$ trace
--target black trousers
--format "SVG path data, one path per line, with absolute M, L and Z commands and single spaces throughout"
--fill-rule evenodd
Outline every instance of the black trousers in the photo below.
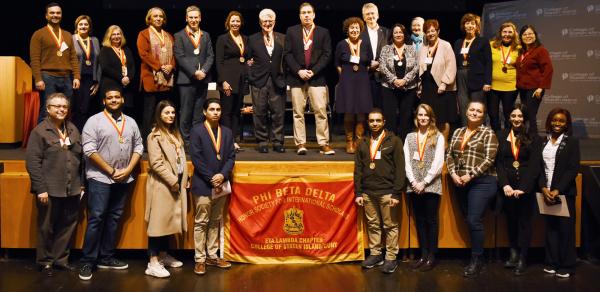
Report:
M 535 193 L 531 193 L 527 194 L 523 194 L 520 198 L 508 197 L 504 197 L 504 208 L 507 218 L 507 230 L 511 248 L 516 249 L 520 249 L 520 255 L 522 258 L 526 258 L 530 245 L 532 230 L 532 217 L 534 212 L 535 202 Z
M 158 256 L 160 252 L 166 252 L 168 249 L 169 243 L 169 239 L 172 235 L 166 235 L 168 236 L 152 237 L 148 237 L 148 252 L 149 256 Z
M 80 81 L 80 87 L 78 90 L 74 90 L 74 95 L 71 102 L 71 119 L 75 125 L 79 130 L 81 132 L 85 123 L 89 117 L 93 114 L 97 113 L 93 103 L 94 99 L 91 95 L 90 89 L 94 84 L 93 77 L 90 75 L 82 75 Z
M 425 258 L 436 253 L 438 249 L 438 235 L 439 231 L 438 224 L 440 198 L 440 194 L 432 193 L 425 193 L 420 195 L 413 193 L 409 193 L 410 197 L 412 201 L 417 231 L 419 245 L 422 253 L 422 257 Z
M 546 264 L 554 268 L 570 270 L 576 265 L 576 232 L 575 234 L 576 219 L 575 196 L 566 196 L 566 200 L 569 211 L 570 217 L 551 216 L 547 215 L 545 217 L 546 229 L 545 249 L 546 253 Z
M 488 112 L 492 129 L 497 132 L 501 130 L 500 111 L 499 107 L 502 102 L 502 112 L 504 119 L 504 128 L 507 129 L 511 128 L 509 118 L 517 97 L 519 91 L 500 91 L 492 90 L 488 96 Z
M 406 137 L 407 135 L 415 126 L 413 120 L 414 116 L 413 114 L 418 101 L 415 88 L 407 91 L 382 87 L 381 91 L 382 93 L 383 114 L 386 121 L 385 126 L 386 130 L 393 132 L 399 135 L 403 142 Z
M 527 109 L 527 113 L 529 120 L 529 129 L 530 133 L 537 133 L 538 130 L 537 125 L 537 115 L 539 107 L 545 91 L 542 91 L 541 97 L 537 98 L 533 97 L 533 93 L 534 93 L 536 89 L 519 89 L 519 94 L 521 102 L 526 105 Z M 542 117 L 542 121 L 545 121 L 544 117 Z
M 38 211 L 37 223 L 38 223 L 36 258 L 37 264 L 44 265 L 51 264 L 64 265 L 68 264 L 68 258 L 70 253 L 69 246 L 76 227 L 79 214 L 79 196 L 61 197 L 55 197 L 49 196 L 48 202 L 45 206 L 36 199 L 36 203 Z
M 239 131 L 239 119 L 240 117 L 243 99 L 243 95 L 240 93 L 233 93 L 229 96 L 227 96 L 220 90 L 220 98 L 222 110 L 221 124 L 231 130 L 233 134 L 234 141 L 236 141 L 236 137 L 240 134 Z
M 285 99 L 286 94 L 284 90 L 277 88 L 273 82 L 271 77 L 269 77 L 266 84 L 262 88 L 252 86 L 252 100 L 254 113 L 253 115 L 254 131 L 259 145 L 266 145 L 268 143 L 270 135 L 274 146 L 275 145 L 283 145 L 284 141 L 284 135 L 283 131 L 284 127 Z M 270 123 L 268 122 L 270 116 Z

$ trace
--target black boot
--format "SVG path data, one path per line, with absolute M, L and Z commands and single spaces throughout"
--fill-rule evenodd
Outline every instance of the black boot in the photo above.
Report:
M 513 248 L 511 248 L 510 251 L 510 256 L 508 260 L 504 263 L 504 267 L 507 268 L 514 268 L 516 267 L 519 260 L 519 255 L 517 249 Z
M 471 260 L 471 262 L 465 267 L 464 272 L 464 277 L 472 278 L 476 277 L 480 274 L 483 267 L 483 262 L 482 255 L 472 255 Z
M 514 274 L 515 276 L 519 276 L 524 274 L 527 266 L 526 261 L 524 257 L 521 257 L 518 261 L 514 270 Z

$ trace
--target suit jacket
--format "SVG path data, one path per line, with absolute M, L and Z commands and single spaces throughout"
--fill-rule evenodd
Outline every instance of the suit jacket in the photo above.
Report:
M 381 53 L 383 47 L 388 44 L 388 41 L 390 33 L 389 29 L 381 26 L 380 25 L 377 31 L 378 35 L 378 39 L 377 44 L 371 44 L 368 32 L 368 29 L 365 25 L 365 30 L 361 33 L 360 37 L 363 41 L 369 45 L 369 50 L 370 48 L 372 53 L 372 47 L 376 47 L 376 53 L 374 57 L 373 55 L 373 60 L 379 60 Z M 370 70 L 370 76 L 374 78 L 377 82 L 382 82 L 383 76 L 379 72 Z
M 469 49 L 468 58 L 468 64 L 467 77 L 468 82 L 467 85 L 469 90 L 476 91 L 481 91 L 484 85 L 492 85 L 492 67 L 491 48 L 488 40 L 482 37 L 476 37 Z M 456 64 L 462 64 L 464 56 L 460 53 L 464 39 L 459 39 L 454 44 L 454 51 L 456 58 Z
M 438 87 L 442 83 L 446 84 L 446 91 L 456 91 L 456 59 L 451 46 L 448 42 L 441 39 L 439 39 L 439 43 L 431 68 L 431 73 Z M 427 64 L 425 64 L 425 60 L 427 57 L 429 46 L 424 44 L 420 49 L 418 54 L 419 66 L 419 77 L 427 70 Z
M 216 43 L 216 66 L 218 77 L 218 85 L 222 86 L 223 81 L 227 81 L 233 89 L 233 93 L 239 93 L 244 79 L 246 74 L 246 63 L 240 63 L 240 51 L 238 46 L 230 36 L 229 32 L 228 32 L 219 36 Z M 248 60 L 248 37 L 241 34 L 245 49 L 243 55 L 246 60 Z
M 215 150 L 211 139 L 203 123 L 200 123 L 192 128 L 190 142 L 190 152 L 194 169 L 194 173 L 192 179 L 192 186 L 191 191 L 193 195 L 202 196 L 210 196 L 212 188 L 211 179 L 215 174 L 220 173 L 225 177 L 225 180 L 230 180 L 235 160 L 235 153 L 232 133 L 230 129 L 221 125 L 221 130 L 222 140 L 220 150 L 221 161 L 217 159 Z
M 214 62 L 214 54 L 210 35 L 205 31 L 201 31 L 202 35 L 201 35 L 199 47 L 201 52 L 196 56 L 194 53 L 195 48 L 187 33 L 186 28 L 174 34 L 175 41 L 173 50 L 179 69 L 176 80 L 176 84 L 187 85 L 197 81 L 197 82 L 208 83 L 210 80 L 208 75 L 212 66 Z M 202 80 L 197 80 L 194 75 L 198 69 L 200 64 L 200 69 L 207 74 L 207 76 Z
M 326 82 L 324 69 L 327 67 L 332 57 L 332 48 L 331 39 L 328 29 L 316 25 L 313 35 L 313 42 L 311 46 L 311 53 L 310 64 L 305 64 L 304 53 L 303 35 L 302 26 L 299 24 L 288 28 L 285 36 L 284 57 L 287 70 L 286 78 L 289 85 L 293 87 L 303 86 L 306 82 L 301 79 L 297 72 L 302 69 L 308 69 L 313 71 L 314 75 L 307 83 L 311 86 L 325 86 Z
M 519 149 L 518 161 L 519 165 L 518 171 L 513 167 L 514 157 L 512 153 L 511 142 L 508 140 L 510 128 L 499 133 L 498 138 L 499 145 L 496 160 L 496 166 L 500 189 L 509 184 L 514 189 L 520 190 L 526 193 L 531 193 L 537 190 L 536 182 L 540 173 L 541 159 L 541 140 L 537 134 L 533 135 L 533 141 L 527 145 L 522 145 Z
M 381 52 L 379 60 L 380 65 L 379 66 L 381 74 L 381 78 L 382 86 L 387 88 L 394 89 L 393 82 L 396 78 L 395 65 L 398 61 L 393 58 L 397 55 L 394 44 L 384 46 Z M 418 70 L 417 53 L 414 45 L 410 44 L 405 44 L 404 55 L 404 61 L 406 64 L 405 74 L 403 78 L 406 82 L 405 89 L 414 89 L 418 83 Z
M 248 57 L 254 60 L 253 65 L 249 68 L 248 77 L 250 84 L 258 88 L 265 86 L 269 76 L 277 88 L 282 89 L 286 89 L 286 83 L 282 67 L 283 57 L 283 52 L 285 39 L 285 35 L 277 32 L 273 32 L 274 44 L 272 55 L 269 55 L 265 45 L 262 31 L 250 36 L 248 44 Z
M 150 45 L 150 29 L 148 28 L 143 30 L 138 34 L 137 43 L 138 52 L 141 59 L 141 64 L 140 79 L 143 90 L 149 92 L 165 91 L 170 90 L 170 88 L 164 87 L 159 88 L 154 79 L 153 71 L 159 71 L 161 66 L 159 59 L 155 57 L 152 53 Z M 169 63 L 173 66 L 173 70 L 175 70 L 175 57 Z M 165 34 L 173 41 L 173 36 L 165 30 Z
M 580 157 L 579 140 L 573 137 L 568 136 L 565 133 L 556 153 L 555 165 L 550 190 L 558 190 L 560 195 L 573 196 L 577 196 L 576 179 L 580 166 Z M 539 187 L 540 189 L 547 186 L 547 179 L 544 169 L 544 164 L 541 164 L 542 173 L 539 177 Z M 542 153 L 544 148 L 548 142 L 547 138 L 542 145 Z M 543 158 L 541 163 L 545 163 Z
M 93 79 L 92 80 L 97 82 L 99 78 L 97 75 L 98 67 L 98 56 L 101 48 L 98 40 L 96 37 L 90 36 L 89 40 L 90 39 L 92 43 L 91 57 L 93 61 L 92 64 Z M 73 44 L 75 48 L 79 63 L 79 69 L 82 73 L 82 65 L 85 61 L 86 56 L 84 52 L 76 38 L 76 34 L 73 34 L 72 37 Z
M 104 89 L 113 88 L 120 88 L 125 89 L 122 84 L 121 81 L 123 77 L 122 72 L 122 65 L 120 59 L 111 47 L 102 47 L 99 56 L 99 68 L 101 95 L 102 97 Z M 126 57 L 127 75 L 131 81 L 126 88 L 132 88 L 133 80 L 135 76 L 135 60 L 131 51 L 128 47 L 122 47 Z

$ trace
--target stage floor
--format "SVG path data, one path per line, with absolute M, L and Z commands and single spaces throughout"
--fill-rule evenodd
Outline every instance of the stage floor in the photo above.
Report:
M 198 276 L 193 273 L 193 253 L 189 251 L 173 254 L 178 258 L 184 261 L 183 268 L 170 269 L 171 277 L 166 279 L 158 279 L 144 275 L 147 261 L 142 252 L 119 251 L 120 258 L 129 264 L 129 270 L 113 271 L 96 271 L 91 281 L 80 281 L 77 276 L 78 272 L 55 271 L 54 277 L 49 278 L 38 271 L 34 261 L 33 251 L 29 250 L 18 256 L 10 256 L 8 260 L 0 260 L 0 291 L 182 291 L 260 291 L 264 292 L 277 291 L 327 291 L 331 292 L 374 291 L 506 291 L 598 291 L 595 280 L 600 274 L 600 266 L 583 261 L 578 262 L 575 274 L 570 279 L 558 279 L 543 272 L 541 260 L 533 260 L 525 275 L 516 277 L 498 261 L 488 261 L 482 274 L 477 279 L 464 279 L 462 273 L 465 262 L 460 255 L 446 256 L 442 254 L 438 266 L 433 270 L 426 273 L 411 271 L 407 263 L 400 263 L 398 269 L 391 275 L 381 273 L 379 269 L 363 270 L 358 263 L 330 264 L 255 265 L 235 264 L 228 270 L 221 270 L 210 266 L 204 276 Z M 543 249 L 534 249 L 532 255 L 541 254 Z M 468 250 L 461 250 L 465 259 Z

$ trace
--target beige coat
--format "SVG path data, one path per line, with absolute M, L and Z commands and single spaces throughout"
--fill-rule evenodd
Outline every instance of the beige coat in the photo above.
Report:
M 149 164 L 148 177 L 146 187 L 146 196 L 145 219 L 148 224 L 147 232 L 148 236 L 155 237 L 181 233 L 187 230 L 187 200 L 186 187 L 188 180 L 187 162 L 184 166 L 182 181 L 180 185 L 179 193 L 170 192 L 170 186 L 176 184 L 178 179 L 177 172 L 177 165 L 176 161 L 177 157 L 175 145 L 169 142 L 168 138 L 159 131 L 153 130 L 149 135 L 147 141 Z M 180 150 L 185 161 L 185 153 L 182 146 Z
M 455 82 L 457 70 L 456 63 L 456 58 L 451 45 L 446 41 L 439 39 L 438 46 L 431 68 L 431 73 L 438 87 L 443 83 L 446 84 L 446 91 L 456 91 L 457 87 Z M 427 64 L 424 63 L 428 52 L 429 46 L 423 45 L 420 49 L 418 54 L 419 72 L 419 76 L 423 75 L 427 68 Z

